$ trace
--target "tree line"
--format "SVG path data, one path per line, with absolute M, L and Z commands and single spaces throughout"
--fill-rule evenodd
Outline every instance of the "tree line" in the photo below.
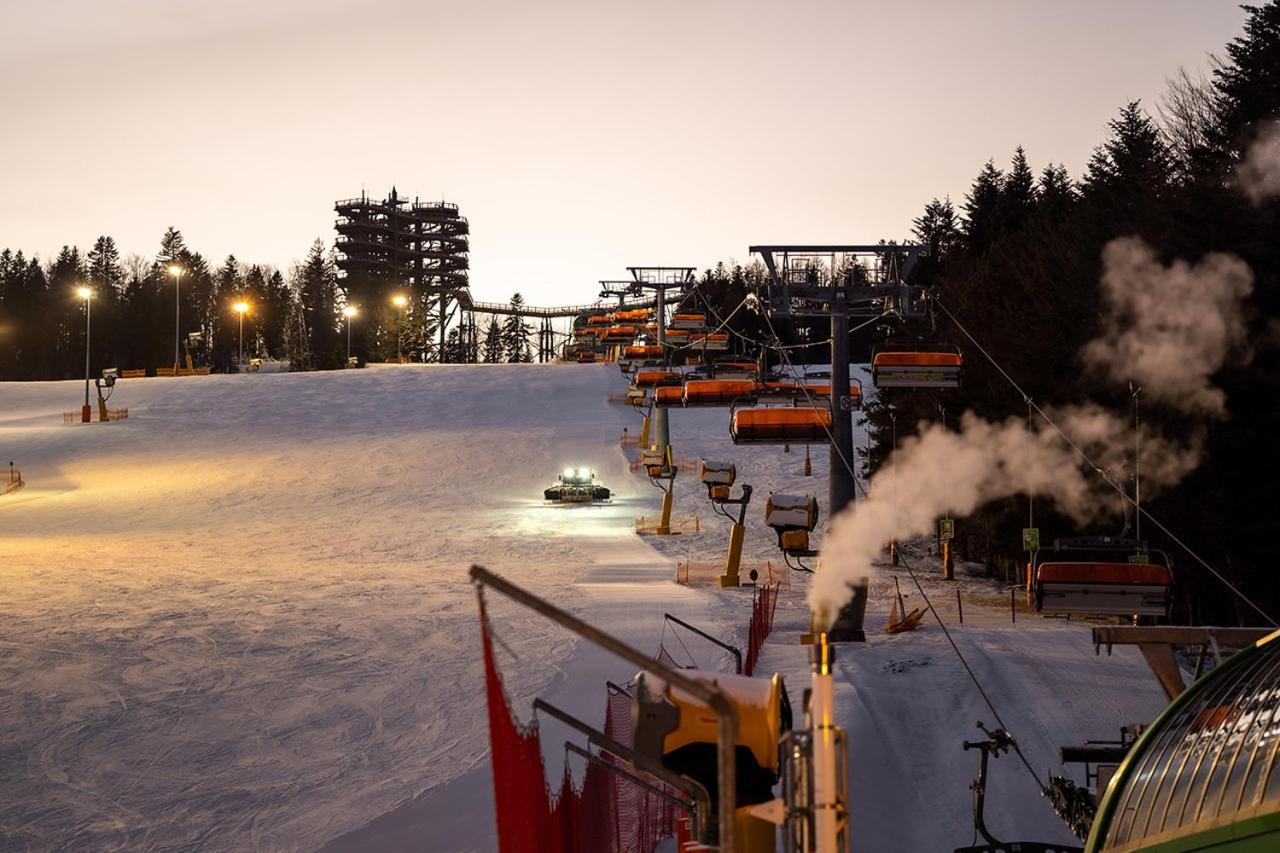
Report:
M 179 357 L 219 372 L 237 371 L 239 355 L 289 362 L 292 369 L 333 369 L 346 365 L 348 323 L 360 331 L 360 360 L 424 359 L 437 356 L 430 344 L 437 325 L 415 298 L 401 309 L 391 303 L 359 307 L 352 318 L 345 315 L 348 300 L 331 251 L 317 238 L 303 261 L 284 273 L 269 265 L 244 263 L 231 254 L 217 267 L 188 246 L 180 230 L 168 228 L 154 257 L 122 256 L 112 236 L 100 236 L 86 254 L 68 244 L 48 261 L 7 248 L 0 250 L 0 380 L 50 380 L 82 377 L 85 365 L 86 328 L 85 303 L 76 291 L 85 286 L 91 291 L 90 371 L 96 376 L 103 368 L 144 369 L 172 366 L 176 344 Z M 440 361 L 532 362 L 531 326 L 514 315 L 500 322 L 492 318 L 479 343 L 473 347 L 457 325 L 450 330 Z M 249 306 L 242 318 L 233 308 L 241 301 Z M 523 296 L 514 294 L 512 306 L 523 305 Z

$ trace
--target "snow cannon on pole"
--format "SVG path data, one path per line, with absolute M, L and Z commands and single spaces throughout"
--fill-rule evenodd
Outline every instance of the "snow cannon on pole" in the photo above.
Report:
M 714 510 L 731 521 L 730 539 L 724 574 L 718 578 L 719 587 L 736 587 L 740 585 L 739 570 L 745 533 L 745 514 L 752 495 L 752 486 L 744 483 L 740 497 L 730 498 L 732 486 L 736 480 L 736 468 L 733 463 L 704 460 L 700 464 L 700 480 L 707 487 L 708 495 Z M 739 510 L 737 520 L 723 507 L 738 506 Z
M 730 820 L 734 835 L 731 845 L 718 838 L 721 853 L 772 853 L 775 849 L 776 826 L 788 819 L 788 802 L 773 797 L 773 788 L 783 775 L 783 738 L 791 736 L 792 712 L 781 675 L 759 678 L 708 671 L 682 670 L 682 674 L 721 692 L 733 707 L 737 718 L 734 777 L 735 807 Z M 704 700 L 651 673 L 639 673 L 633 695 L 633 748 L 637 755 L 683 777 L 694 780 L 715 793 L 722 783 L 718 777 L 717 752 L 719 733 L 715 716 Z M 716 821 L 722 828 L 728 816 L 716 808 Z

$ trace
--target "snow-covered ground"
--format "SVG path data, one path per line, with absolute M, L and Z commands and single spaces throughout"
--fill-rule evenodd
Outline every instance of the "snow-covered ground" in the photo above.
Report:
M 722 560 L 729 523 L 713 515 L 692 470 L 677 481 L 677 514 L 701 514 L 703 534 L 657 540 L 634 536 L 633 518 L 657 511 L 659 493 L 627 468 L 617 435 L 640 418 L 604 398 L 624 385 L 614 366 L 385 367 L 323 374 L 273 374 L 122 381 L 115 400 L 132 415 L 116 425 L 62 426 L 60 412 L 77 406 L 79 383 L 0 384 L 0 455 L 21 467 L 29 485 L 0 503 L 0 848 L 177 849 L 494 850 L 475 598 L 465 570 L 479 562 L 649 650 L 657 650 L 666 610 L 745 644 L 750 591 L 676 586 L 670 580 L 675 559 Z M 934 623 L 918 631 L 841 649 L 838 699 L 851 740 L 855 850 L 945 850 L 971 839 L 969 783 L 978 761 L 959 744 L 977 736 L 974 720 L 993 721 Z M 966 578 L 965 625 L 952 631 L 1037 771 L 1055 768 L 1057 745 L 1114 736 L 1120 724 L 1153 717 L 1163 700 L 1136 653 L 1095 658 L 1086 627 L 1024 615 L 1010 625 L 1001 586 Z M 503 601 L 490 605 L 507 689 L 522 714 L 536 694 L 600 723 L 606 678 L 625 682 L 631 669 Z M 748 513 L 747 559 L 776 559 L 775 537 L 761 522 L 768 491 L 811 491 L 825 504 L 826 453 L 815 448 L 812 477 L 803 476 L 804 452 L 729 444 L 725 409 L 671 412 L 676 454 L 732 459 L 757 496 Z M 987 823 L 1003 837 L 1070 840 L 1013 758 L 994 761 Z M 798 634 L 807 627 L 803 576 L 796 576 L 759 668 L 784 672 L 797 707 L 808 672 Z M 606 507 L 544 507 L 540 491 L 566 465 L 590 465 L 617 496 Z M 878 629 L 888 611 L 889 569 L 875 579 L 868 628 Z M 925 588 L 954 613 L 954 586 L 929 578 Z M 695 661 L 713 669 L 725 660 L 685 637 Z M 544 722 L 545 742 L 558 745 L 567 733 Z

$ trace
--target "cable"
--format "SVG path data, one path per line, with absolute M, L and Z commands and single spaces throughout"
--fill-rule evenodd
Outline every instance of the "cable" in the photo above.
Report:
M 988 694 L 956 643 L 923 587 L 909 562 L 903 556 L 903 547 L 896 545 L 900 561 L 904 566 L 929 610 L 934 617 L 951 647 L 956 654 L 980 695 L 1002 730 L 1010 731 Z M 1046 788 L 1040 783 L 1038 775 L 1018 746 L 1016 740 L 1012 740 L 1013 749 L 1035 781 L 1038 789 L 1043 793 Z
M 1023 398 L 1026 403 L 1049 425 L 1088 466 L 1119 494 L 1126 505 L 1133 506 L 1137 513 L 1146 518 L 1240 599 L 1248 605 L 1273 627 L 1277 626 L 1277 621 L 1248 597 L 1144 508 L 1140 507 L 1108 473 L 1095 463 L 1022 388 L 951 312 L 935 297 L 934 302 L 965 336 Z
M 1007 727 L 989 696 L 951 635 L 946 626 L 911 567 L 907 565 L 908 572 L 934 618 L 937 622 L 983 700 L 1002 729 L 1008 731 Z M 859 486 L 857 477 L 843 450 L 835 441 L 829 428 L 823 423 L 823 428 L 842 463 L 854 481 L 855 486 Z M 1038 790 L 1043 794 L 1045 787 L 1040 784 L 1039 777 L 1019 748 L 1017 742 L 1013 740 L 1013 748 L 1034 780 Z M 763 313 L 773 335 L 777 336 L 767 312 Z M 812 405 L 814 405 L 812 396 L 806 387 L 804 392 Z M 787 362 L 789 367 L 794 371 L 794 366 L 784 353 L 783 357 Z M 865 488 L 860 488 L 865 498 L 867 494 Z M 836 394 L 833 386 L 830 393 Z

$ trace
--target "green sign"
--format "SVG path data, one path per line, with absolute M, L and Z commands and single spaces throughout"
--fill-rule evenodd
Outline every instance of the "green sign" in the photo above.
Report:
M 1038 550 L 1040 546 L 1039 532 L 1038 528 L 1024 528 L 1022 532 L 1023 550 L 1029 552 L 1033 552 Z
M 954 539 L 954 519 L 950 518 L 945 518 L 940 521 L 940 538 L 946 541 L 950 541 Z
M 1129 555 L 1128 562 L 1131 564 L 1142 564 L 1144 565 L 1149 563 L 1149 558 L 1147 554 L 1142 553 L 1138 554 Z

